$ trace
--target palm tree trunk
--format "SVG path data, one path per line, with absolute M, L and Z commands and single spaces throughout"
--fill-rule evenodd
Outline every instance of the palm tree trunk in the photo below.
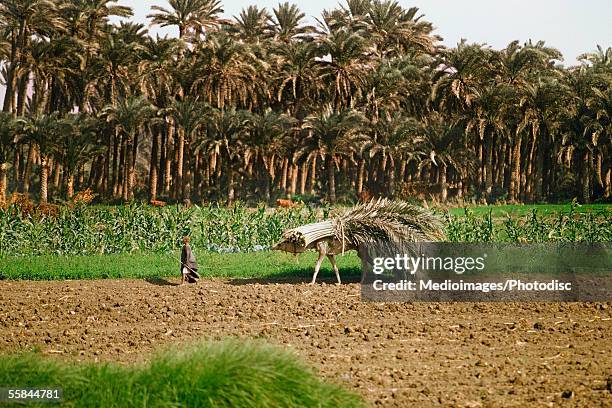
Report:
M 506 159 L 506 154 L 507 144 L 505 140 L 502 143 L 501 149 L 497 150 L 498 154 L 496 158 L 495 168 L 496 170 L 495 183 L 498 187 L 503 188 L 504 186 L 504 178 Z
M 612 167 L 608 166 L 606 173 L 605 180 L 605 185 L 604 198 L 607 199 L 611 197 L 612 195 Z
M 442 163 L 441 164 L 439 170 L 439 181 L 441 193 L 440 194 L 440 198 L 443 203 L 447 201 L 448 194 L 447 175 L 447 168 L 446 164 Z
M 486 160 L 484 172 L 485 171 L 484 177 L 485 179 L 485 187 L 486 197 L 488 201 L 492 192 L 493 180 L 493 141 L 489 138 L 485 138 L 484 145 L 485 143 Z
M 235 198 L 235 194 L 234 177 L 235 177 L 232 165 L 231 164 L 231 159 L 228 158 L 226 162 L 227 162 L 227 166 L 228 186 L 228 205 L 232 205 L 234 202 Z
M 201 201 L 201 194 L 200 194 L 203 183 L 202 170 L 204 163 L 203 156 L 199 150 L 194 154 L 194 162 L 192 167 L 193 169 L 193 193 L 191 194 L 196 201 L 197 202 Z
M 19 80 L 18 84 L 17 103 L 15 112 L 18 117 L 23 115 L 25 106 L 25 102 L 27 95 L 27 87 L 29 80 L 29 72 L 25 72 Z
M 545 176 L 545 152 L 548 148 L 548 144 L 546 142 L 546 137 L 544 136 L 541 141 L 537 148 L 535 168 L 534 187 L 535 185 L 535 200 L 540 203 L 543 199 L 543 180 Z
M 191 178 L 192 174 L 191 170 L 192 166 L 192 158 L 191 154 L 190 141 L 187 139 L 184 144 L 184 152 L 186 151 L 187 153 L 184 157 L 184 161 L 185 171 L 183 179 L 183 183 L 181 189 L 181 197 L 183 201 L 186 200 L 191 199 L 191 190 L 192 182 Z
M 170 194 L 172 178 L 172 162 L 173 150 L 174 146 L 170 144 L 172 139 L 169 132 L 167 139 L 165 162 L 164 171 L 163 189 L 165 196 Z
M 120 189 L 119 191 L 121 181 L 120 177 L 121 171 L 121 164 L 123 155 L 122 142 L 122 137 L 115 132 L 114 140 L 112 170 L 112 191 L 111 193 L 112 197 L 116 197 L 119 195 Z
M 512 164 L 512 172 L 509 190 L 509 195 L 512 201 L 517 202 L 519 201 L 520 181 L 521 155 L 521 151 L 522 137 L 517 137 L 514 147 L 513 151 Z
M 22 178 L 21 183 L 22 188 L 21 191 L 23 193 L 29 193 L 29 186 L 30 176 L 33 160 L 34 162 L 35 150 L 35 146 L 33 143 L 29 146 L 27 158 L 24 166 Z
M 122 145 L 122 155 L 120 163 L 121 175 L 122 178 L 121 183 L 121 196 L 124 201 L 127 201 L 129 197 L 128 193 L 129 175 L 129 167 L 131 152 L 131 150 L 127 140 L 123 140 Z
M 308 164 L 309 163 L 305 162 L 301 165 L 300 172 L 300 186 L 299 191 L 301 195 L 304 195 L 306 191 L 306 187 L 308 172 Z
M 316 182 L 317 159 L 317 156 L 313 156 L 312 161 L 311 159 L 310 180 L 310 194 L 313 195 L 315 194 Z
M 13 183 L 16 188 L 19 188 L 20 175 L 21 163 L 23 155 L 21 152 L 21 147 L 20 147 L 16 149 L 15 150 L 13 160 Z
M 159 153 L 160 133 L 159 128 L 155 130 L 151 129 L 152 135 L 151 160 L 150 158 L 149 185 L 149 200 L 152 201 L 157 200 L 158 169 L 159 161 Z
M 48 158 L 45 154 L 41 158 L 41 168 L 40 191 L 40 195 L 41 195 L 40 199 L 42 203 L 47 203 L 48 199 Z
M 536 143 L 535 139 L 530 141 L 530 151 L 526 169 L 524 177 L 525 177 L 525 198 L 529 201 L 534 201 L 533 190 L 533 173 L 535 158 L 535 151 Z
M 357 182 L 356 191 L 357 189 L 357 194 L 359 195 L 363 192 L 365 173 L 365 160 L 366 159 L 362 158 L 359 161 L 358 171 Z
M 591 202 L 591 193 L 593 166 L 593 160 L 591 152 L 587 148 L 584 158 L 582 187 L 583 187 L 583 201 L 586 205 Z
M 394 197 L 395 193 L 396 181 L 396 162 L 393 157 L 390 158 L 391 164 L 389 167 L 388 184 L 388 193 L 390 197 Z
M 18 50 L 17 38 L 15 30 L 11 30 L 11 50 L 6 70 L 6 84 L 4 100 L 3 107 L 3 112 L 11 112 L 11 101 L 13 100 L 14 82 L 14 75 L 16 70 L 17 60 L 17 48 Z
M 271 172 L 269 168 L 268 170 L 264 172 L 264 196 L 265 200 L 269 202 L 269 201 L 271 197 L 271 186 L 273 182 L 273 172 Z
M 0 163 L 0 207 L 3 207 L 6 203 L 7 181 L 7 175 L 8 163 Z
M 294 196 L 297 190 L 298 176 L 298 165 L 294 163 L 291 167 L 291 178 L 289 194 Z
M 332 204 L 336 202 L 336 190 L 334 162 L 331 156 L 328 156 L 326 162 L 327 177 L 328 187 L 328 198 L 330 203 Z
M 56 191 L 58 191 L 60 187 L 61 175 L 62 169 L 61 165 L 59 161 L 55 161 L 54 165 L 53 178 L 53 186 Z
M 167 155 L 167 125 L 165 124 L 159 128 L 160 136 L 160 140 L 158 140 L 159 145 L 158 152 L 159 150 L 158 175 L 158 184 L 156 187 L 156 193 L 158 189 L 163 195 L 164 191 L 164 186 L 165 174 Z
M 285 194 L 287 190 L 288 166 L 289 168 L 288 162 L 288 158 L 284 158 L 282 162 L 282 166 L 281 181 L 280 189 L 283 194 Z
M 137 185 L 136 161 L 138 156 L 138 152 L 139 138 L 137 133 L 133 138 L 132 151 L 132 155 L 130 163 L 129 197 L 131 200 L 134 199 L 134 190 Z
M 406 172 L 407 168 L 407 161 L 403 158 L 402 157 L 400 162 L 399 177 L 399 182 L 402 183 L 405 181 Z
M 79 168 L 78 186 L 76 186 L 80 189 L 83 189 L 86 172 L 85 165 L 85 163 L 82 163 Z
M 602 175 L 602 171 L 603 163 L 602 156 L 599 152 L 596 154 L 595 167 L 595 173 L 597 182 L 602 189 L 604 187 L 604 183 Z
M 74 195 L 74 180 L 75 178 L 71 171 L 70 171 L 67 176 L 67 192 L 66 196 L 67 200 L 70 200 Z
M 102 173 L 101 177 L 102 177 L 101 183 L 98 190 L 103 195 L 107 194 L 110 184 L 110 174 L 111 168 L 110 170 L 112 151 L 112 137 L 110 131 L 107 136 L 107 148 L 104 157 Z
M 175 191 L 175 196 L 177 199 L 182 197 L 183 177 L 184 155 L 184 150 L 185 140 L 184 133 L 182 129 L 178 129 L 177 154 L 177 166 Z
M 478 175 L 477 173 L 479 187 L 478 185 L 479 190 L 484 186 L 485 182 L 484 178 L 485 176 L 483 169 L 484 169 L 484 157 L 483 142 L 479 139 L 477 140 L 478 150 Z

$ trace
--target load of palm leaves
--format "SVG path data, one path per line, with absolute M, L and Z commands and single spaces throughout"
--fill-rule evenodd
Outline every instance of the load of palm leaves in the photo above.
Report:
M 379 242 L 406 242 L 437 241 L 443 237 L 443 227 L 442 220 L 427 209 L 409 204 L 403 201 L 384 199 L 377 199 L 358 205 L 341 213 L 333 215 L 329 220 L 302 226 L 284 231 L 281 242 L 273 248 L 294 253 L 298 253 L 313 248 L 318 241 L 327 240 L 341 242 L 342 250 L 357 249 L 361 244 Z

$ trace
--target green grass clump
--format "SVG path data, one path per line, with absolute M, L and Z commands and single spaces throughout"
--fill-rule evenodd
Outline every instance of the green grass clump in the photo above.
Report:
M 64 402 L 60 406 L 85 408 L 90 407 L 228 407 L 355 407 L 364 406 L 363 401 L 356 395 L 337 385 L 322 382 L 311 369 L 298 360 L 293 354 L 259 342 L 227 340 L 220 342 L 208 342 L 199 344 L 183 351 L 168 351 L 158 354 L 147 364 L 125 366 L 109 363 L 71 363 L 48 359 L 34 353 L 0 356 L 0 384 L 19 388 L 59 387 L 63 389 Z M 28 406 L 48 406 L 48 404 L 28 404 Z
M 136 279 L 180 277 L 179 268 L 180 253 L 173 252 L 169 254 L 151 253 L 119 254 L 76 256 L 10 256 L 0 257 L 0 279 L 24 280 L 111 279 L 131 278 Z M 206 251 L 193 247 L 199 264 L 199 273 L 204 277 L 271 279 L 309 279 L 312 275 L 314 265 L 318 255 L 312 251 L 297 256 L 275 251 L 263 251 L 251 253 L 216 253 Z M 360 261 L 355 252 L 348 252 L 343 256 L 336 257 L 343 278 L 360 276 L 361 266 Z M 319 278 L 335 277 L 328 261 L 324 261 Z

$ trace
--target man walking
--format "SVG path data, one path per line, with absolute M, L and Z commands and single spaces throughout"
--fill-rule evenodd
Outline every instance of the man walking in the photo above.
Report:
M 183 246 L 181 254 L 181 276 L 182 274 L 181 284 L 184 284 L 186 280 L 189 283 L 196 283 L 200 277 L 197 271 L 198 267 L 197 262 L 189 244 L 190 239 L 187 235 L 183 239 Z

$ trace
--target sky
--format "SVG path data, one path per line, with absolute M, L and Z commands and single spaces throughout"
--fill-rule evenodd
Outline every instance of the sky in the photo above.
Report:
M 612 2 L 608 0 L 468 0 L 420 0 L 414 1 L 398 0 L 401 5 L 406 8 L 416 6 L 425 15 L 424 19 L 433 23 L 436 28 L 436 33 L 444 38 L 443 43 L 448 46 L 454 46 L 464 37 L 470 42 L 485 43 L 497 49 L 501 49 L 514 39 L 523 43 L 530 39 L 534 41 L 543 40 L 549 45 L 559 49 L 565 57 L 564 65 L 575 65 L 580 54 L 595 50 L 597 43 L 605 48 L 612 46 Z M 241 9 L 252 4 L 272 10 L 280 0 L 222 0 L 226 18 L 238 15 Z M 119 0 L 120 4 L 128 5 L 134 9 L 134 19 L 148 25 L 146 15 L 150 13 L 150 5 L 168 6 L 166 0 Z M 312 22 L 318 17 L 323 9 L 335 8 L 339 1 L 309 0 L 294 0 Z M 176 30 L 168 29 L 151 28 L 151 32 L 165 34 L 176 35 Z

